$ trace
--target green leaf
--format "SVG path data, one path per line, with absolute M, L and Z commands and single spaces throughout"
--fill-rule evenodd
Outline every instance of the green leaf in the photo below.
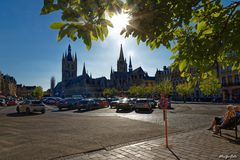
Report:
M 182 60 L 179 64 L 179 69 L 181 73 L 184 69 L 185 69 L 187 65 L 187 61 L 186 60 Z
M 202 34 L 212 34 L 213 32 L 212 28 L 210 28 L 204 31 L 203 32 Z
M 62 28 L 65 24 L 66 23 L 60 22 L 53 22 L 50 26 L 51 29 L 57 30 Z
M 204 29 L 202 28 L 206 27 L 206 22 L 203 21 L 197 24 L 197 33 L 199 33 Z

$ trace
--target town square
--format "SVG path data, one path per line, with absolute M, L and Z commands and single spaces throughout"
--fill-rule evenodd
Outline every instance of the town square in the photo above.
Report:
M 191 1 L 161 0 L 87 0 L 50 0 L 26 1 L 9 0 L 1 3 L 0 8 L 1 25 L 0 30 L 0 160 L 180 160 L 203 160 L 240 159 L 240 36 L 240 0 L 201 0 Z

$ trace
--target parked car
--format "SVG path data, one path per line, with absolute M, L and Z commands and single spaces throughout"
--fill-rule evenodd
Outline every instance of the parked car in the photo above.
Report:
M 99 104 L 95 101 L 92 99 L 82 99 L 84 100 L 80 100 L 77 105 L 77 109 L 80 111 L 81 110 L 90 110 L 99 108 Z
M 150 101 L 149 103 L 149 100 L 145 98 L 141 98 L 137 99 L 137 100 L 135 104 L 134 103 L 135 112 L 143 111 L 147 111 L 152 112 L 153 111 L 152 106 Z
M 62 108 L 71 109 L 76 109 L 77 107 L 78 100 L 74 98 L 67 98 L 63 99 L 58 102 L 58 106 L 59 110 L 64 109 Z
M 113 99 L 112 98 L 109 104 L 110 108 L 112 109 L 113 108 L 117 108 L 115 107 L 119 104 L 120 100 L 116 98 Z
M 16 111 L 19 113 L 22 112 L 26 112 L 28 114 L 32 112 L 41 112 L 43 115 L 45 112 L 45 106 L 43 102 L 38 100 L 28 100 L 26 101 L 25 101 L 17 105 L 19 106 L 16 107 Z
M 120 100 L 119 100 L 118 104 L 116 106 L 116 111 L 118 112 L 120 110 L 127 110 L 132 111 L 134 107 L 133 106 L 130 102 L 128 98 L 124 98 Z
M 59 97 L 46 97 L 48 98 L 44 98 L 43 101 L 45 104 L 52 105 L 57 105 L 59 101 L 63 100 Z
M 17 105 L 17 101 L 15 100 L 10 100 L 7 102 L 7 106 L 13 106 Z
M 6 102 L 5 99 L 0 99 L 0 106 L 6 106 Z
M 98 104 L 98 106 L 102 108 L 107 107 L 109 106 L 109 102 L 104 98 L 97 98 L 93 100 Z
M 148 101 L 152 108 L 156 108 L 157 104 L 157 102 L 153 99 L 148 99 Z

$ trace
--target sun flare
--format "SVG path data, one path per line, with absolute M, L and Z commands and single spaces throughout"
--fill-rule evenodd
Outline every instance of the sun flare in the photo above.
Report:
M 121 13 L 123 14 L 118 14 L 113 16 L 110 20 L 111 21 L 113 25 L 113 29 L 120 32 L 122 29 L 126 27 L 129 23 L 129 16 L 127 14 Z

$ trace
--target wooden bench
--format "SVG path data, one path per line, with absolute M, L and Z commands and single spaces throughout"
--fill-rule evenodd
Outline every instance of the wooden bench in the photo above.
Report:
M 222 135 L 222 130 L 221 132 L 222 129 L 231 130 L 235 130 L 235 135 L 237 140 L 238 138 L 238 127 L 236 126 L 240 125 L 240 118 L 238 117 L 233 117 L 233 118 L 229 120 L 229 122 L 225 125 L 219 127 L 219 132 L 221 137 Z

